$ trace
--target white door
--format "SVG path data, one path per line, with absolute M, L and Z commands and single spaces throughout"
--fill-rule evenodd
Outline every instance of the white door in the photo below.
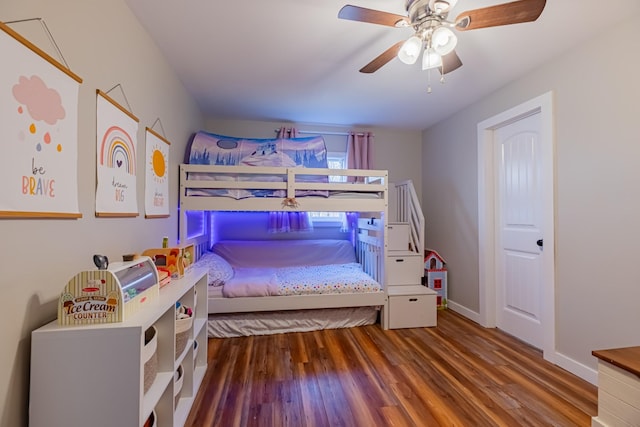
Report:
M 497 173 L 495 209 L 496 215 L 495 239 L 496 245 L 495 259 L 496 265 L 496 326 L 508 333 L 540 349 L 543 349 L 542 300 L 543 281 L 542 267 L 543 245 L 542 209 L 544 202 L 542 195 L 542 178 L 540 140 L 540 113 L 538 112 L 495 129 L 495 149 Z
M 478 322 L 485 327 L 499 327 L 543 350 L 543 357 L 554 364 L 559 360 L 555 348 L 555 294 L 554 199 L 555 177 L 554 159 L 555 145 L 553 111 L 553 91 L 541 95 L 478 123 L 478 251 L 480 312 Z M 525 142 L 518 142 L 520 133 L 529 133 L 536 138 L 522 138 Z M 502 195 L 502 187 L 509 188 L 508 198 Z M 544 245 L 540 250 L 535 243 L 542 238 Z M 504 146 L 507 155 L 502 166 L 502 150 Z M 512 177 L 510 181 L 502 180 L 508 173 Z

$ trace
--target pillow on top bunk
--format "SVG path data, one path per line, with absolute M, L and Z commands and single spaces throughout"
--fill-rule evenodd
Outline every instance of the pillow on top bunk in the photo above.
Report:
M 234 275 L 234 271 L 230 264 L 222 257 L 212 252 L 208 252 L 201 257 L 198 264 L 208 269 L 208 282 L 209 286 L 220 286 L 224 285 L 226 281 L 230 280 Z
M 327 151 L 323 136 L 284 139 L 280 138 L 263 139 L 231 137 L 200 131 L 190 139 L 185 155 L 185 161 L 191 164 L 198 164 L 222 166 L 296 167 L 309 168 L 328 168 Z M 237 199 L 249 197 L 285 197 L 285 191 L 265 189 L 258 190 L 244 189 L 188 189 L 188 195 L 225 196 Z M 204 172 L 194 172 L 189 174 L 189 179 L 210 180 L 220 181 L 224 180 L 271 181 L 284 181 L 283 175 L 254 175 L 242 174 L 238 176 L 228 174 L 224 175 Z M 324 183 L 328 182 L 328 177 L 320 175 L 300 175 L 297 179 L 301 182 L 317 182 Z M 327 197 L 329 192 L 323 190 L 309 190 L 297 192 L 296 196 L 315 195 Z

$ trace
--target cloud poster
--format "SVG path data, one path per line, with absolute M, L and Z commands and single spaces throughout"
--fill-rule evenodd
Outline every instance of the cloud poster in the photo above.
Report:
M 169 150 L 170 142 L 165 139 L 148 127 L 145 134 L 146 136 L 146 150 L 145 167 L 146 171 L 145 190 L 145 217 L 150 218 L 169 217 L 169 191 L 168 176 Z
M 101 91 L 97 91 L 97 174 L 96 197 L 96 216 L 138 216 L 137 196 L 136 189 L 137 183 L 136 179 L 137 167 L 136 155 L 138 119 Z
M 81 217 L 78 206 L 78 98 L 81 79 L 5 25 L 0 23 L 0 50 L 4 59 L 0 68 L 0 146 L 2 150 L 0 157 L 0 217 Z

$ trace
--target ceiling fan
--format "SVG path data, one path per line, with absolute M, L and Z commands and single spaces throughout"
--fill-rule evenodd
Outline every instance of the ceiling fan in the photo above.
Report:
M 462 12 L 451 22 L 448 17 L 457 0 L 406 0 L 407 16 L 350 5 L 345 6 L 339 11 L 338 18 L 401 28 L 412 27 L 415 32 L 408 40 L 399 41 L 359 70 L 363 73 L 373 73 L 397 56 L 403 63 L 414 64 L 422 53 L 422 69 L 427 70 L 436 68 L 444 75 L 462 66 L 462 62 L 455 51 L 457 37 L 453 30 L 462 31 L 534 21 L 541 15 L 547 0 L 521 0 Z

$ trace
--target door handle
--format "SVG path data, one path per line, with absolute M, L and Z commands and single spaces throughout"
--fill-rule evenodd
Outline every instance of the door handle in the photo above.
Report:
M 541 249 L 543 246 L 543 239 L 540 239 L 536 241 L 537 247 L 538 245 Z

